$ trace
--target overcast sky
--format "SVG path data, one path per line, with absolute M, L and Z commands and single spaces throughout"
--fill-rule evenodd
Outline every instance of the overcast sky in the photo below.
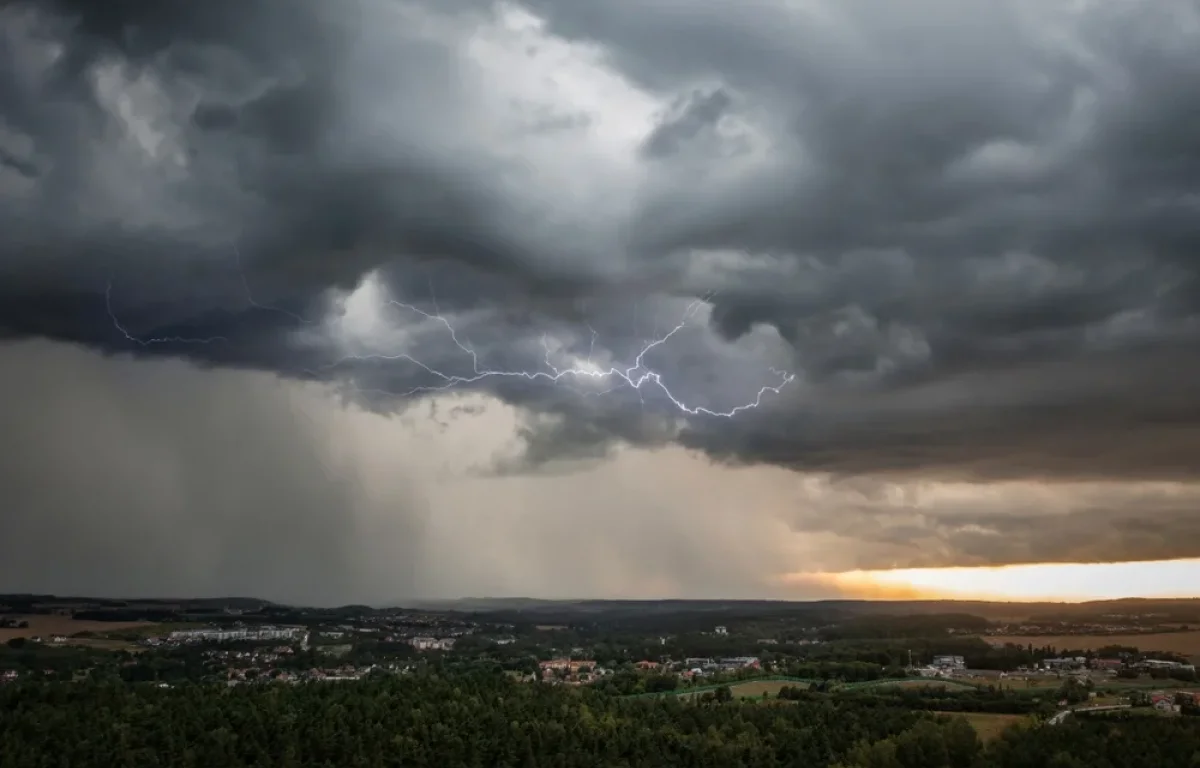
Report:
M 693 0 L 207 0 L 13 0 L 0 12 L 0 589 L 108 594 L 236 594 L 318 603 L 464 595 L 814 597 L 839 589 L 806 574 L 871 569 L 1200 558 L 1200 6 L 1190 0 Z

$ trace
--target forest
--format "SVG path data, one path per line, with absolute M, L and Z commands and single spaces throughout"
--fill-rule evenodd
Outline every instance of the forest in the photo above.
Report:
M 320 768 L 504 766 L 773 766 L 864 768 L 1125 768 L 1200 765 L 1200 722 L 1191 718 L 1142 718 L 1117 722 L 1090 720 L 1012 729 L 984 747 L 966 721 L 873 701 L 855 701 L 817 694 L 767 702 L 730 700 L 721 696 L 690 703 L 673 697 L 630 700 L 591 689 L 517 684 L 502 674 L 416 674 L 355 682 L 236 686 L 185 684 L 165 688 L 155 684 L 97 683 L 0 686 L 0 765 L 26 768 L 175 766 Z

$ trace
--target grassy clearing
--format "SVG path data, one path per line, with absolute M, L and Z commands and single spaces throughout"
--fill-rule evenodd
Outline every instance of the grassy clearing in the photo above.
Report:
M 964 718 L 975 729 L 981 740 L 987 742 L 995 739 L 1005 730 L 1015 724 L 1028 721 L 1027 717 L 1023 715 L 982 713 L 935 712 L 935 714 Z
M 4 617 L 26 621 L 30 625 L 26 628 L 0 628 L 0 643 L 10 639 L 40 637 L 47 639 L 52 635 L 70 636 L 80 632 L 104 633 L 146 628 L 156 626 L 149 622 L 110 622 L 83 620 L 77 620 L 67 616 L 47 615 L 33 615 L 15 616 L 8 615 Z
M 799 685 L 797 683 L 784 680 L 763 680 L 759 681 L 752 681 L 731 685 L 731 692 L 735 698 L 762 698 L 765 693 L 770 698 L 776 698 L 781 688 Z
M 761 698 L 764 692 L 774 699 L 781 688 L 789 686 L 804 688 L 817 681 L 807 679 L 773 676 L 769 677 L 722 683 L 713 683 L 691 687 L 685 687 L 665 692 L 633 694 L 629 698 L 645 698 L 671 696 L 687 699 L 700 696 L 706 693 L 713 692 L 722 687 L 728 687 L 735 698 Z
M 999 682 L 997 686 L 1000 689 L 1015 692 L 1015 693 L 1054 690 L 1061 688 L 1064 683 L 1063 679 L 1050 677 L 1046 678 L 1033 678 L 1029 679 L 1015 678 L 1010 678 Z
M 164 636 L 174 631 L 197 629 L 208 626 L 200 622 L 161 622 L 159 623 L 146 623 L 141 625 L 100 630 L 92 630 L 106 635 L 114 635 L 118 634 L 123 638 L 141 639 L 149 637 Z
M 1200 684 L 1193 682 L 1188 682 L 1170 679 L 1157 680 L 1149 678 L 1144 678 L 1136 680 L 1108 680 L 1096 683 L 1097 691 L 1114 691 L 1120 694 L 1138 690 L 1147 691 L 1195 690 L 1200 689 Z
M 1138 707 L 1127 709 L 1077 713 L 1077 716 L 1092 718 L 1119 720 L 1139 718 L 1164 718 L 1179 717 L 1178 713 L 1172 712 L 1164 712 L 1152 707 Z
M 850 684 L 845 686 L 845 690 L 871 690 L 895 688 L 912 689 L 923 689 L 928 688 L 952 691 L 973 691 L 978 690 L 977 686 L 951 680 L 928 678 L 912 678 L 901 680 L 888 680 L 874 681 L 867 683 Z
M 64 644 L 65 646 L 92 648 L 97 650 L 120 651 L 135 653 L 145 652 L 145 648 L 126 640 L 99 638 L 68 638 Z
M 1115 696 L 1100 695 L 1089 700 L 1084 706 L 1088 707 L 1099 706 L 1113 706 L 1125 703 L 1128 700 L 1123 697 Z

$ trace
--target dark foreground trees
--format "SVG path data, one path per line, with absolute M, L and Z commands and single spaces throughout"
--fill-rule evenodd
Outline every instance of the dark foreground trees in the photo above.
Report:
M 987 768 L 1140 768 L 1154 766 L 1165 768 L 1192 768 L 1200 765 L 1200 720 L 1193 718 L 1171 718 L 1137 713 L 1125 718 L 1077 717 L 1060 726 L 1010 730 L 989 746 Z
M 0 765 L 33 768 L 40 766 L 212 766 L 216 768 L 243 766 L 432 766 L 734 766 L 827 766 L 861 741 L 876 741 L 910 728 L 921 716 L 904 710 L 844 711 L 830 700 L 792 705 L 733 704 L 700 706 L 672 698 L 632 701 L 581 690 L 517 684 L 500 677 L 454 677 L 413 676 L 361 682 L 227 687 L 190 685 L 165 690 L 152 685 L 44 685 L 0 690 Z
M 0 766 L 47 767 L 200 766 L 222 768 L 245 766 L 351 768 L 371 766 L 492 767 L 653 766 L 753 766 L 818 768 L 835 764 L 855 768 L 1069 768 L 1076 765 L 1122 768 L 1189 765 L 1200 748 L 1196 727 L 1187 719 L 1074 724 L 1016 731 L 984 751 L 965 722 L 887 706 L 865 706 L 829 696 L 789 702 L 691 703 L 675 698 L 629 700 L 587 690 L 516 684 L 501 676 L 414 675 L 361 682 L 227 687 L 188 685 L 165 689 L 150 685 L 80 683 L 0 687 Z

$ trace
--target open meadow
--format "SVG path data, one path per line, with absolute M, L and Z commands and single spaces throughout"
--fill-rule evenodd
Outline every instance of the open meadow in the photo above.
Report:
M 776 698 L 782 688 L 791 686 L 796 687 L 798 683 L 785 680 L 755 680 L 732 685 L 730 689 L 735 698 L 762 698 L 765 693 L 770 698 Z
M 68 616 L 54 615 L 5 615 L 3 618 L 29 622 L 26 628 L 0 628 L 0 643 L 15 638 L 25 638 L 40 637 L 47 641 L 53 634 L 68 637 L 81 632 L 108 633 L 141 629 L 156 626 L 151 622 L 113 622 L 86 620 L 78 620 Z
M 1050 646 L 1062 649 L 1096 650 L 1108 646 L 1120 645 L 1137 647 L 1141 651 L 1160 651 L 1174 653 L 1189 657 L 1200 658 L 1200 631 L 1183 631 L 1179 632 L 1127 634 L 1119 635 L 1039 635 L 987 636 L 982 638 L 993 645 L 1000 646 L 1006 643 L 1021 645 L 1031 644 L 1037 647 Z
M 848 684 L 842 687 L 846 690 L 909 689 L 934 689 L 950 691 L 975 691 L 978 686 L 963 682 L 951 680 L 932 678 L 907 678 L 909 679 L 881 680 Z
M 1029 721 L 1029 717 L 1022 715 L 983 713 L 938 712 L 937 714 L 964 718 L 976 731 L 982 741 L 987 742 L 995 739 L 1007 728 L 1017 723 Z

